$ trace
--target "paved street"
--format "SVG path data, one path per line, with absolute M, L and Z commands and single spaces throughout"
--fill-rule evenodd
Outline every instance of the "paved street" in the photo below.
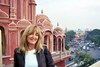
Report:
M 92 55 L 93 58 L 98 59 L 99 58 L 100 60 L 100 50 L 98 50 L 97 46 L 94 50 L 94 48 L 90 48 L 90 51 L 89 51 Z
M 93 58 L 95 59 L 99 59 L 100 61 L 100 49 L 97 48 L 99 47 L 93 47 L 88 49 L 90 50 L 84 50 L 78 46 L 77 47 L 71 46 L 70 47 L 70 52 L 72 52 L 71 57 L 74 57 L 72 56 L 76 57 L 75 56 L 73 52 L 75 52 L 75 50 L 79 49 L 81 49 L 77 51 L 87 52 L 90 53 Z M 72 63 L 74 61 L 72 60 L 68 60 L 67 58 L 66 63 L 67 64 Z
M 89 52 L 88 50 L 87 52 L 91 54 L 94 59 L 98 59 L 99 58 L 100 60 L 100 50 L 96 47 L 94 48 L 90 48 Z M 76 49 L 71 47 L 71 49 L 69 50 L 73 51 Z M 80 50 L 83 51 L 84 51 L 84 50 Z M 87 51 L 85 51 L 85 52 L 86 52 Z

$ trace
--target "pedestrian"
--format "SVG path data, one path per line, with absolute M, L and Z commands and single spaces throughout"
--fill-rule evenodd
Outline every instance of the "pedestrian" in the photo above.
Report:
M 25 30 L 22 35 L 21 37 L 20 44 L 18 48 L 15 48 L 14 53 L 14 67 L 54 67 L 53 59 L 52 58 L 51 54 L 47 48 L 45 47 L 47 46 L 43 46 L 42 41 L 42 37 L 40 29 L 37 25 L 29 25 Z

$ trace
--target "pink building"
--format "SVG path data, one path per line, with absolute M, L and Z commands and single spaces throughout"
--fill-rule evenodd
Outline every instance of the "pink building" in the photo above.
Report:
M 37 5 L 34 0 L 0 0 L 0 28 L 2 36 L 2 56 L 3 54 L 2 58 L 3 64 L 4 65 L 12 64 L 13 62 L 13 52 L 15 48 L 19 46 L 20 38 L 21 35 L 26 27 L 31 24 L 36 24 L 41 28 L 43 36 L 43 43 L 46 44 L 52 55 L 54 60 L 54 63 L 59 67 L 65 67 L 65 62 L 66 58 L 70 57 L 69 56 L 68 53 L 65 49 L 65 44 L 64 40 L 65 38 L 64 31 L 59 27 L 57 26 L 54 30 L 53 27 L 52 22 L 50 20 L 47 16 L 43 14 L 43 11 L 41 11 L 41 14 L 36 15 L 36 5 Z

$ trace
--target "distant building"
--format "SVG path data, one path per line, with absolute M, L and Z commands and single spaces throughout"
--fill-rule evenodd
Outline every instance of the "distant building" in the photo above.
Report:
M 47 16 L 43 14 L 43 11 L 41 11 L 41 14 L 36 15 L 36 5 L 35 0 L 0 0 L 0 27 L 2 38 L 1 37 L 2 49 L 2 56 L 3 54 L 2 58 L 3 64 L 4 65 L 12 64 L 13 62 L 14 49 L 19 46 L 20 38 L 24 30 L 27 26 L 32 24 L 36 24 L 41 28 L 43 36 L 43 43 L 46 44 L 53 57 L 54 61 L 54 63 L 57 65 L 55 66 L 61 67 L 65 67 L 65 62 L 66 58 L 70 57 L 69 56 L 68 52 L 65 49 L 65 36 L 63 30 L 58 26 L 54 29 L 53 30 L 53 26 L 50 20 Z
M 78 30 L 77 32 L 76 30 L 75 40 L 78 41 L 86 39 L 85 38 L 85 33 L 86 35 L 85 31 L 83 31 L 79 29 Z

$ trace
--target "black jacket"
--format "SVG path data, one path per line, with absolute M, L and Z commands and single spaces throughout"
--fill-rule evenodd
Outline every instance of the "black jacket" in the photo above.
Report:
M 47 48 L 43 49 L 45 50 L 41 50 L 38 54 L 37 52 L 36 55 L 38 63 L 38 67 L 54 67 L 53 60 L 51 55 Z M 17 48 L 14 50 L 14 67 L 25 67 L 25 53 L 24 53 L 20 50 Z

